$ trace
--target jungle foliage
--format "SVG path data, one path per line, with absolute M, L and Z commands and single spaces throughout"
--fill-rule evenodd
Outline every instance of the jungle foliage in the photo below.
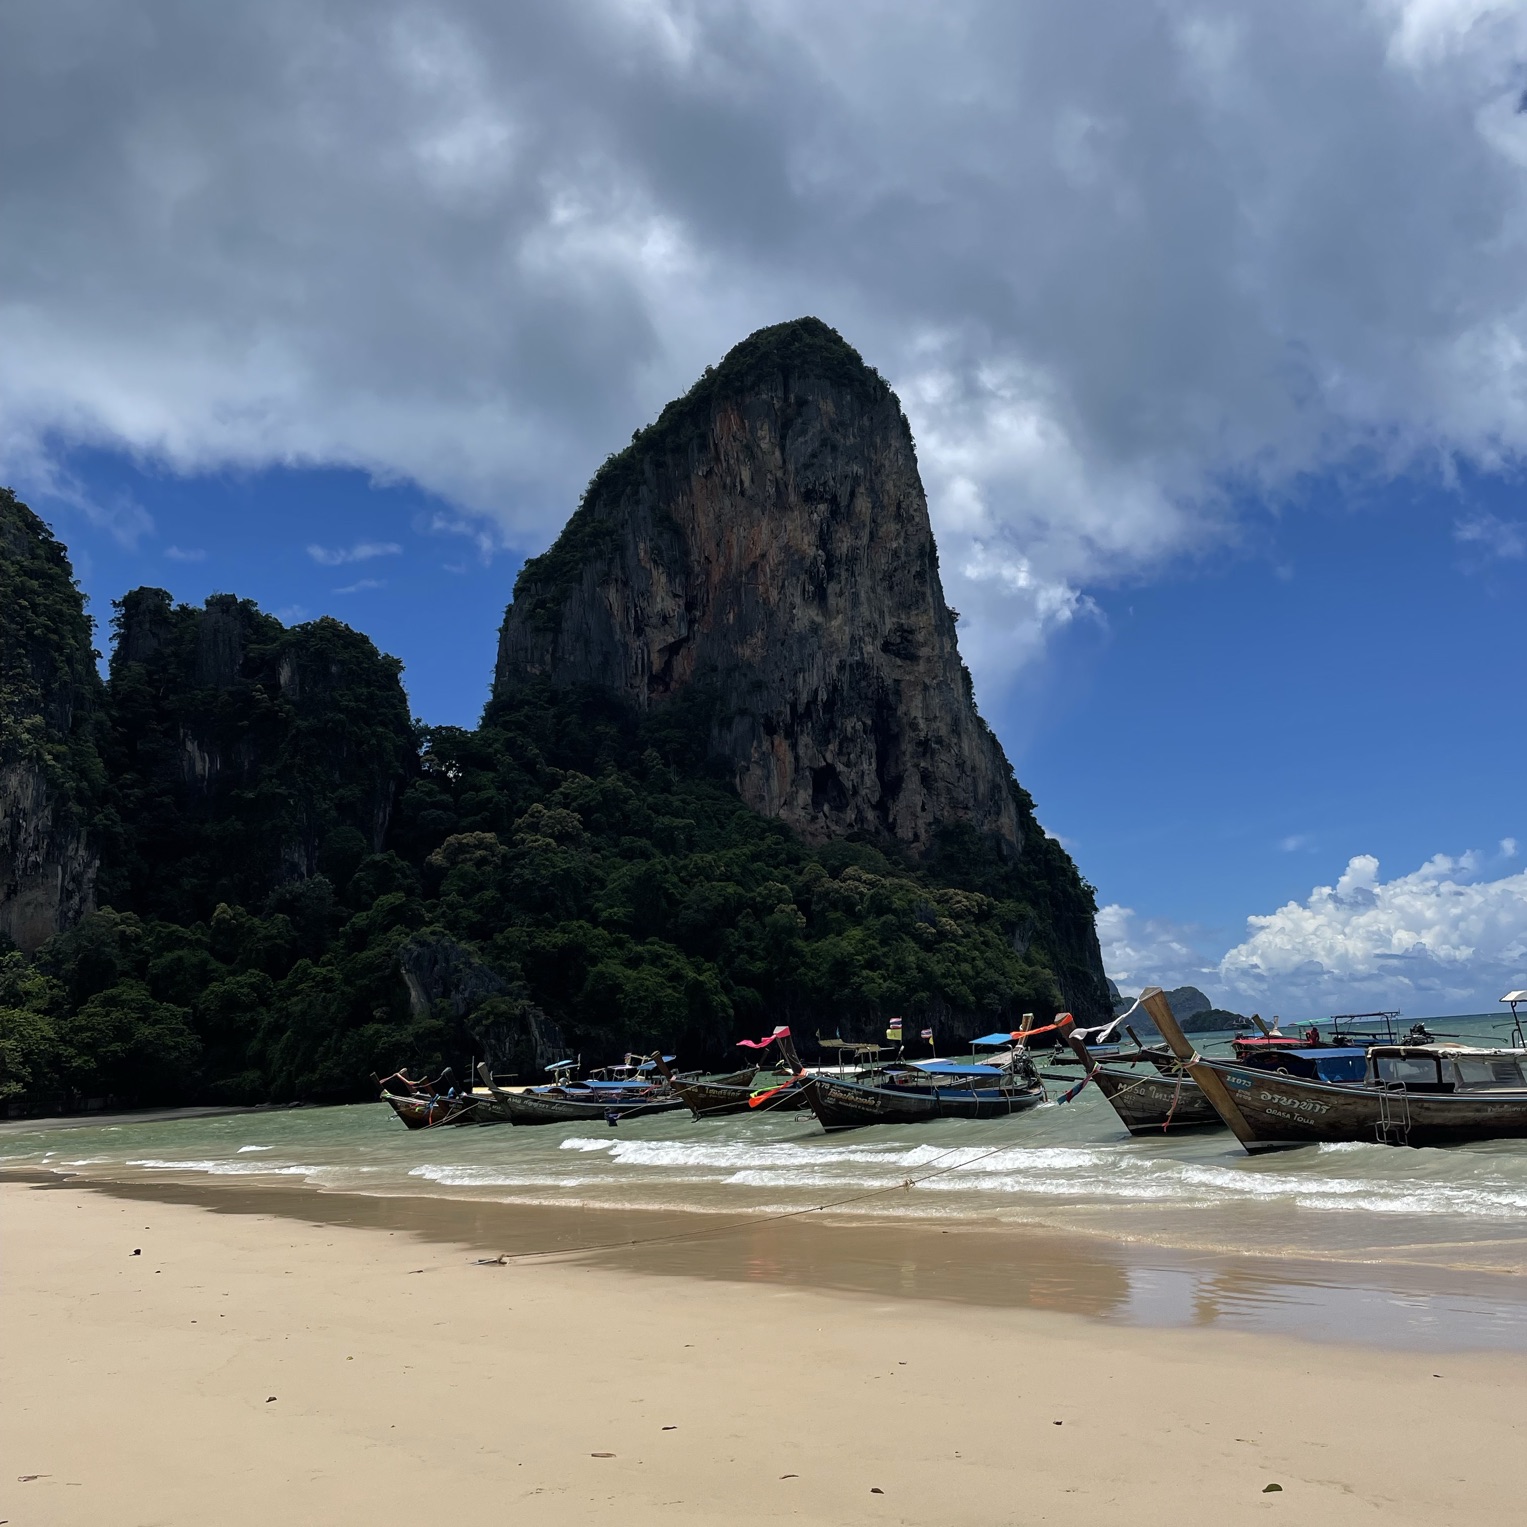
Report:
M 104 781 L 98 750 L 100 680 L 95 670 L 92 627 L 75 584 L 65 549 L 39 518 L 8 489 L 0 488 L 0 766 L 23 764 L 38 766 L 71 820 L 100 811 Z

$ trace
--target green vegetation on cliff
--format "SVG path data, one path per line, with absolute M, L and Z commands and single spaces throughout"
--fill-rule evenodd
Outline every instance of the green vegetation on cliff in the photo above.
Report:
M 8 489 L 0 488 L 0 768 L 21 763 L 37 766 L 69 812 L 80 815 L 98 807 L 103 778 L 96 746 L 97 706 L 101 685 L 94 666 L 93 633 L 63 545 L 53 537 L 44 523 Z
M 730 788 L 695 766 L 698 743 L 678 717 L 645 727 L 608 697 L 529 689 L 495 705 L 478 731 L 440 728 L 428 733 L 420 772 L 402 798 L 386 851 L 326 861 L 323 872 L 286 882 L 249 906 L 231 899 L 184 921 L 107 907 L 51 941 L 30 965 L 16 954 L 0 970 L 0 1089 L 40 1101 L 108 1095 L 141 1101 L 236 1101 L 363 1096 L 369 1071 L 489 1056 L 499 1068 L 529 1073 L 562 1046 L 591 1058 L 662 1045 L 695 1061 L 723 1058 L 735 1039 L 789 1020 L 798 1030 L 875 1036 L 892 1013 L 933 1025 L 945 1042 L 1059 1006 L 1059 986 L 1045 954 L 1046 902 L 970 845 L 952 839 L 938 868 L 910 869 L 864 843 L 810 848 L 741 805 Z M 151 902 L 191 908 L 211 899 L 204 853 L 174 863 L 158 856 Z
M 106 844 L 99 899 L 122 910 L 188 923 L 209 917 L 219 903 L 258 905 L 280 885 L 322 871 L 348 874 L 362 857 L 381 848 L 396 800 L 416 768 L 416 741 L 396 660 L 379 654 L 369 639 L 329 617 L 289 629 L 248 601 L 215 594 L 202 609 L 175 604 L 163 589 L 137 589 L 117 603 L 109 684 L 110 766 L 122 830 Z

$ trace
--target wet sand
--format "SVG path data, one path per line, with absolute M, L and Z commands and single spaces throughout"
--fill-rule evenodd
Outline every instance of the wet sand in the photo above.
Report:
M 1398 1348 L 1527 1352 L 1527 1280 L 1426 1261 L 1439 1247 L 1410 1248 L 1366 1262 L 1198 1250 L 993 1221 L 909 1219 L 791 1212 L 774 1214 L 555 1207 L 422 1192 L 410 1195 L 345 1193 L 274 1180 L 136 1175 L 123 1180 L 98 1167 L 75 1173 L 11 1170 L 0 1179 L 74 1186 L 139 1202 L 189 1204 L 222 1214 L 275 1216 L 320 1226 L 379 1229 L 519 1260 L 551 1257 L 614 1270 L 1071 1314 L 1126 1324 L 1192 1326 Z
M 1260 1517 L 1308 1523 L 1515 1523 L 1527 1369 L 1516 1353 L 1397 1351 L 1235 1331 L 1215 1322 L 1156 1329 L 1110 1319 L 1129 1262 L 1077 1261 L 1066 1239 L 792 1222 L 696 1238 L 690 1217 L 555 1215 L 429 1199 L 367 1199 L 266 1188 L 63 1186 L 0 1182 L 6 1336 L 0 1356 L 7 1457 L 0 1516 L 16 1524 L 354 1522 L 459 1509 L 522 1521 L 583 1524 L 617 1511 L 627 1520 L 968 1523 L 1214 1523 Z M 642 1239 L 568 1257 L 480 1265 L 483 1255 Z

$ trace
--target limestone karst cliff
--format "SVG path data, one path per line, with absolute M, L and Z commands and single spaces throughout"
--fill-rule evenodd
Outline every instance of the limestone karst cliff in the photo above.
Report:
M 938 561 L 909 427 L 893 392 L 836 333 L 815 319 L 760 330 L 597 473 L 575 515 L 551 551 L 525 565 L 501 631 L 497 685 L 531 674 L 618 690 L 644 708 L 698 687 L 715 694 L 712 751 L 729 764 L 743 800 L 815 841 L 859 831 L 925 853 L 940 826 L 962 821 L 1018 850 L 1022 834 L 1006 759 L 976 712 L 939 575 Z
M 557 543 L 522 569 L 501 630 L 495 693 L 540 677 L 563 689 L 587 685 L 624 696 L 644 712 L 685 700 L 706 719 L 710 756 L 725 767 L 744 801 L 813 842 L 857 835 L 927 860 L 952 833 L 965 832 L 1018 872 L 1071 1005 L 1099 1016 L 1108 1010 L 1090 895 L 1059 845 L 1045 838 L 996 738 L 978 714 L 940 581 L 938 559 L 909 425 L 892 390 L 833 329 L 810 317 L 759 331 L 740 344 L 598 471 Z
M 86 829 L 103 783 L 95 735 L 100 684 L 95 670 L 91 627 L 65 551 L 43 522 L 8 490 L 0 488 L 0 932 L 26 952 L 35 949 L 55 933 L 70 927 L 93 906 L 98 854 Z

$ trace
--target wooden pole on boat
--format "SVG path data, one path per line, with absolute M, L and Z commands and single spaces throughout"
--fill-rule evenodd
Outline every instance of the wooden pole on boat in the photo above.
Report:
M 1143 993 L 1140 1000 L 1176 1057 L 1182 1062 L 1216 1111 L 1243 1145 L 1248 1147 L 1258 1137 L 1241 1113 L 1232 1096 L 1217 1072 L 1203 1063 L 1176 1020 L 1164 993 L 1159 987 L 1151 987 Z
M 783 1035 L 776 1036 L 776 1042 L 787 1071 L 791 1074 L 800 1074 L 804 1071 L 804 1067 L 794 1046 L 792 1036 L 787 1033 Z
M 1075 1032 L 1073 1024 L 1068 1023 L 1063 1026 L 1062 1036 L 1082 1064 L 1086 1075 L 1090 1077 L 1097 1068 L 1097 1064 L 1083 1038 Z

